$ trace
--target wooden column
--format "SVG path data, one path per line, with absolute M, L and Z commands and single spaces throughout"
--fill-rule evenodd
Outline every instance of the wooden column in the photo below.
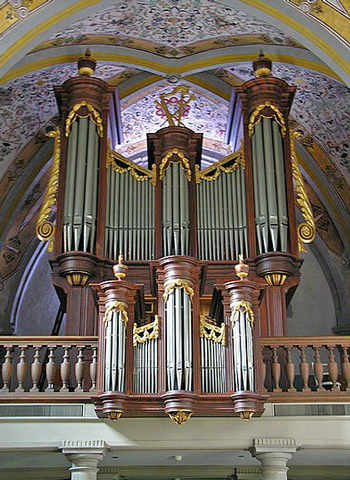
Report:
M 94 399 L 96 410 L 100 416 L 107 416 L 112 419 L 118 419 L 125 410 L 127 396 L 131 393 L 132 389 L 133 363 L 133 325 L 135 317 L 135 306 L 137 292 L 143 288 L 141 285 L 132 284 L 125 281 L 111 280 L 96 284 L 91 285 L 98 305 L 99 315 L 99 336 L 97 382 L 97 395 Z M 126 340 L 125 344 L 126 348 L 125 367 L 125 392 L 105 392 L 104 388 L 106 332 L 106 321 L 108 321 L 108 313 L 114 309 L 120 309 L 125 312 L 127 316 L 126 325 Z

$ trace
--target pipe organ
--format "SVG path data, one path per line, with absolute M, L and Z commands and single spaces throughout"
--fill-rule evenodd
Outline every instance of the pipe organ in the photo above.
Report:
M 307 225 L 312 234 L 314 224 L 289 133 L 288 116 L 295 88 L 270 75 L 271 62 L 262 55 L 253 65 L 258 77 L 236 88 L 234 118 L 229 119 L 230 137 L 238 139 L 243 129 L 245 137 L 239 150 L 201 170 L 202 134 L 193 132 L 181 124 L 181 112 L 194 99 L 185 86 L 176 87 L 171 94 L 180 96 L 178 110 L 170 112 L 163 97 L 158 104 L 171 125 L 147 136 L 148 168 L 137 164 L 112 149 L 109 139 L 121 138 L 120 115 L 114 89 L 104 82 L 91 76 L 96 65 L 89 53 L 79 60 L 80 75 L 70 79 L 56 89 L 61 118 L 59 127 L 51 135 L 56 139 L 52 180 L 38 222 L 38 238 L 54 243 L 52 263 L 54 284 L 67 303 L 66 334 L 99 334 L 97 389 L 93 398 L 98 416 L 116 419 L 121 415 L 167 415 L 180 425 L 192 415 L 239 415 L 245 419 L 262 414 L 267 397 L 263 382 L 266 359 L 260 359 L 260 336 L 284 336 L 287 302 L 299 281 L 298 244 L 308 240 L 300 235 Z M 308 214 L 304 227 L 296 228 L 293 182 L 297 176 L 297 200 Z M 48 220 L 57 198 L 56 226 Z M 114 269 L 116 280 L 111 278 L 112 265 Z M 234 281 L 234 269 L 240 279 Z

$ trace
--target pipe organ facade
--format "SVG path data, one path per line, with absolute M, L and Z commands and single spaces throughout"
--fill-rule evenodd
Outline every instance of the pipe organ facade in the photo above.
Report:
M 181 111 L 194 97 L 184 85 L 173 90 L 180 94 L 180 107 L 175 112 L 169 110 L 163 97 L 158 103 L 170 125 L 147 136 L 148 168 L 134 163 L 111 147 L 108 137 L 122 138 L 115 90 L 103 81 L 90 76 L 96 65 L 89 53 L 81 61 L 80 76 L 72 78 L 56 89 L 61 118 L 57 136 L 60 141 L 56 223 L 52 264 L 54 285 L 67 302 L 67 335 L 99 334 L 99 349 L 96 391 L 93 398 L 98 416 L 116 419 L 121 415 L 167 415 L 180 425 L 193 415 L 239 415 L 245 419 L 262 414 L 267 397 L 263 379 L 267 359 L 261 358 L 260 336 L 282 336 L 285 332 L 287 302 L 299 281 L 298 235 L 296 226 L 292 163 L 288 116 L 295 88 L 270 75 L 271 61 L 261 56 L 254 64 L 257 78 L 236 89 L 237 103 L 242 110 L 237 132 L 245 132 L 239 150 L 201 170 L 202 136 L 181 124 Z M 231 127 L 238 122 L 228 119 Z M 113 122 L 109 109 L 113 105 Z

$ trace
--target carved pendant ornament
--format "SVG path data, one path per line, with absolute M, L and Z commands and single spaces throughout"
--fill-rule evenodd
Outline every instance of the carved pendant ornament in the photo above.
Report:
M 65 136 L 68 138 L 71 125 L 73 124 L 77 117 L 81 118 L 85 118 L 90 117 L 92 121 L 96 124 L 98 134 L 102 139 L 103 135 L 103 130 L 102 119 L 100 114 L 92 105 L 88 103 L 84 100 L 74 105 L 67 117 L 65 123 Z M 79 113 L 79 110 L 83 107 L 85 107 L 85 112 L 87 109 L 87 113 Z
M 262 117 L 269 118 L 273 118 L 278 123 L 281 128 L 281 135 L 284 137 L 286 133 L 286 126 L 284 118 L 282 112 L 274 105 L 269 102 L 265 102 L 257 107 L 253 112 L 250 117 L 248 127 L 249 136 L 251 137 L 253 135 L 255 126 L 260 122 Z
M 183 288 L 186 294 L 190 296 L 191 301 L 193 301 L 194 291 L 193 287 L 185 280 L 179 279 L 177 279 L 173 281 L 166 284 L 163 296 L 164 300 L 165 298 L 165 302 L 167 301 L 168 297 L 173 291 L 176 288 L 180 289 Z
M 110 303 L 106 305 L 106 308 L 104 318 L 105 326 L 109 320 L 110 321 L 114 312 L 118 313 L 119 311 L 121 314 L 121 316 L 125 326 L 126 328 L 128 321 L 127 304 L 123 302 L 117 301 Z

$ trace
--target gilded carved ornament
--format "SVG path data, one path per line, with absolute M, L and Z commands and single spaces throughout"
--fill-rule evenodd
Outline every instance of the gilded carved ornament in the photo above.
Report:
M 53 240 L 55 233 L 55 225 L 51 222 L 48 219 L 56 202 L 56 198 L 58 187 L 61 145 L 60 130 L 58 126 L 53 130 L 48 132 L 47 136 L 55 139 L 53 158 L 50 177 L 47 190 L 45 196 L 45 198 L 40 210 L 36 226 L 36 233 L 39 240 L 44 241 L 51 241 L 48 245 L 48 251 L 52 251 L 53 243 L 51 240 Z
M 231 314 L 230 319 L 233 327 L 235 323 L 239 312 L 246 313 L 250 322 L 252 327 L 253 327 L 254 319 L 254 315 L 251 304 L 250 302 L 243 300 L 241 300 L 236 304 L 234 309 L 232 313 Z
M 207 321 L 205 316 L 201 314 L 200 319 L 200 337 L 212 341 L 216 343 L 221 343 L 224 347 L 226 343 L 226 333 L 225 324 L 221 322 L 221 326 L 219 327 Z
M 107 322 L 111 320 L 112 316 L 112 315 L 115 311 L 116 313 L 120 312 L 125 326 L 126 328 L 128 320 L 127 305 L 125 302 L 116 301 L 107 304 L 103 321 L 105 322 L 105 325 L 107 325 Z
M 305 252 L 303 245 L 303 243 L 310 243 L 315 239 L 316 228 L 311 205 L 307 195 L 296 154 L 295 145 L 295 140 L 303 135 L 299 132 L 290 132 L 291 140 L 291 160 L 292 172 L 294 183 L 294 189 L 297 203 L 299 206 L 305 222 L 298 225 L 297 230 L 299 252 Z
M 136 164 L 130 160 L 119 153 L 111 149 L 109 145 L 108 145 L 106 167 L 109 168 L 110 164 L 115 171 L 121 174 L 125 173 L 129 171 L 134 178 L 138 181 L 150 180 L 154 187 L 156 183 L 156 166 L 154 163 L 151 170 Z M 117 164 L 116 161 L 122 162 L 125 166 L 125 168 Z
M 180 85 L 176 87 L 170 92 L 159 95 L 160 101 L 157 100 L 154 102 L 164 113 L 168 122 L 169 126 L 181 126 L 182 124 L 181 120 L 187 106 L 191 101 L 196 99 L 195 95 L 189 92 L 189 87 L 184 85 Z M 168 97 L 172 97 L 178 93 L 180 93 L 180 97 L 179 104 L 178 108 L 172 113 L 169 109 L 166 100 L 164 100 Z
M 194 290 L 192 286 L 185 280 L 180 279 L 176 279 L 176 280 L 169 282 L 165 285 L 165 289 L 164 291 L 163 298 L 164 298 L 166 302 L 170 293 L 171 294 L 175 288 L 179 289 L 183 288 L 186 294 L 190 296 L 191 301 L 193 300 L 194 292 Z
M 171 413 L 168 414 L 171 420 L 178 425 L 183 425 L 193 414 L 193 412 L 182 410 L 178 410 L 177 412 Z
M 223 158 L 217 162 L 202 170 L 201 171 L 199 165 L 195 164 L 195 181 L 198 185 L 202 180 L 213 181 L 217 179 L 222 171 L 227 174 L 235 172 L 241 164 L 243 170 L 245 167 L 245 163 L 244 150 L 242 145 L 239 150 Z M 236 160 L 233 164 L 226 168 L 225 165 L 235 159 Z
M 134 323 L 133 328 L 133 346 L 135 347 L 138 343 L 140 344 L 144 343 L 148 340 L 151 340 L 159 338 L 159 319 L 158 315 L 155 315 L 155 320 L 152 322 L 142 326 L 138 328 L 136 323 Z
M 250 117 L 248 127 L 248 132 L 250 137 L 253 135 L 255 126 L 260 122 L 262 117 L 271 118 L 271 115 L 275 120 L 280 126 L 281 128 L 281 133 L 284 138 L 286 131 L 286 126 L 284 118 L 282 112 L 274 105 L 269 102 L 265 102 L 265 103 L 258 106 L 253 112 Z M 270 108 L 274 113 L 268 116 L 262 113 L 262 112 L 266 107 Z
M 85 101 L 81 101 L 73 106 L 72 110 L 69 113 L 66 119 L 65 124 L 65 136 L 68 138 L 71 125 L 73 124 L 77 117 L 81 118 L 85 118 L 90 117 L 92 121 L 96 124 L 98 134 L 102 139 L 103 135 L 103 130 L 102 119 L 99 112 L 91 105 Z M 86 107 L 88 111 L 88 115 L 82 115 L 78 113 L 78 112 L 81 107 Z
M 170 165 L 170 163 L 177 163 L 172 160 L 169 160 L 175 155 L 177 155 L 180 160 L 180 165 L 182 169 L 186 172 L 188 182 L 190 182 L 192 173 L 191 172 L 190 165 L 189 161 L 184 154 L 180 152 L 177 148 L 173 148 L 173 149 L 166 153 L 166 154 L 162 159 L 160 163 L 159 170 L 159 179 L 162 180 L 164 179 L 165 171 Z

